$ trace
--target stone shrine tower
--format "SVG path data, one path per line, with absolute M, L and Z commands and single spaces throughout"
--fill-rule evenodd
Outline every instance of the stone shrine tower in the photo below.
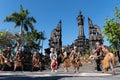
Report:
M 85 37 L 84 32 L 84 18 L 81 11 L 80 12 L 77 18 L 78 26 L 79 33 L 78 37 Z
M 77 18 L 78 28 L 78 34 L 79 32 L 78 37 L 74 42 L 74 46 L 77 46 L 78 47 L 78 51 L 82 54 L 86 53 L 85 52 L 85 42 L 86 38 L 85 40 L 84 27 L 84 18 L 81 11 L 80 12 Z
M 99 26 L 95 25 L 93 25 L 92 21 L 89 17 L 88 19 L 89 31 L 89 38 L 86 38 L 84 32 L 84 18 L 81 11 L 80 11 L 79 15 L 77 17 L 78 31 L 78 35 L 77 39 L 75 39 L 73 43 L 69 45 L 65 46 L 66 51 L 69 53 L 70 53 L 74 46 L 77 46 L 79 52 L 83 55 L 88 51 L 94 49 L 95 49 L 95 43 L 98 42 L 103 43 L 103 39 L 101 31 Z M 55 48 L 58 53 L 61 51 L 62 43 L 62 23 L 60 20 L 56 28 L 52 30 L 54 31 L 51 32 L 51 35 L 49 41 L 49 48 L 50 48 L 53 47 Z M 50 53 L 49 52 L 49 49 L 47 50 L 46 48 L 46 52 Z
M 52 47 L 54 47 L 58 53 L 59 52 L 61 51 L 62 43 L 62 33 L 61 35 L 62 29 L 62 24 L 61 20 L 60 20 L 56 28 L 52 30 L 51 35 L 49 41 L 49 45 L 50 49 Z
M 92 21 L 89 17 L 88 19 L 89 31 L 89 40 L 90 50 L 95 49 L 95 44 L 96 42 L 100 42 L 102 44 L 103 43 L 103 39 L 101 31 L 99 26 L 95 25 L 93 25 Z
M 83 55 L 88 51 L 94 49 L 95 49 L 95 43 L 98 42 L 103 43 L 103 39 L 101 31 L 99 26 L 95 25 L 93 25 L 92 21 L 89 17 L 88 19 L 89 31 L 89 38 L 87 39 L 84 33 L 84 18 L 82 14 L 82 12 L 80 12 L 77 18 L 78 30 L 78 35 L 77 39 L 75 39 L 73 43 L 71 45 L 67 46 L 66 45 L 67 52 L 69 52 L 70 54 L 70 52 L 74 46 L 77 46 L 79 52 Z

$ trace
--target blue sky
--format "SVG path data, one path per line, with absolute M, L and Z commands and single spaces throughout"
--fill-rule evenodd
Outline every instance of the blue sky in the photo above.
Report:
M 92 19 L 93 23 L 99 25 L 103 30 L 104 22 L 105 19 L 108 15 L 108 17 L 112 17 L 114 16 L 114 12 L 113 11 L 116 5 L 119 5 L 120 1 L 118 0 L 0 0 L 0 31 L 3 31 L 8 30 L 12 32 L 17 32 L 17 29 L 14 29 L 14 24 L 12 23 L 4 23 L 3 21 L 5 18 L 7 16 L 14 12 L 18 12 L 19 10 L 20 4 L 22 4 L 24 9 L 28 9 L 30 13 L 30 16 L 32 16 L 38 21 L 36 22 L 38 23 L 34 24 L 35 28 L 39 31 L 45 31 L 45 34 L 47 38 L 44 43 L 44 48 L 47 48 L 48 46 L 48 40 L 50 36 L 51 31 L 56 27 L 59 20 L 62 20 L 62 35 L 63 45 L 71 44 L 77 37 L 78 35 L 78 27 L 76 18 L 78 15 L 80 10 L 82 11 L 83 15 L 85 18 L 85 26 L 84 24 L 85 34 L 88 39 L 88 22 L 87 20 L 89 16 Z M 104 40 L 105 41 L 104 43 L 105 45 L 109 45 L 105 38 Z

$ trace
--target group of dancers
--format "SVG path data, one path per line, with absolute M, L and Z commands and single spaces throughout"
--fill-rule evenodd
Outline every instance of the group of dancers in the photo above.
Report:
M 16 71 L 16 68 L 21 67 L 23 71 L 23 64 L 25 59 L 22 49 L 18 49 L 15 55 L 11 54 L 11 50 L 12 51 L 10 47 L 8 47 L 4 49 L 3 50 L 0 54 L 0 70 L 3 71 L 4 71 L 4 69 L 6 65 L 11 68 L 13 65 L 14 67 L 14 71 Z M 13 58 L 13 59 L 12 60 L 12 58 Z
M 57 55 L 54 48 L 52 48 L 50 49 L 51 53 L 50 52 L 51 65 L 51 69 L 52 71 L 50 72 L 57 72 L 57 65 L 58 67 L 57 57 L 60 57 L 62 58 L 62 65 L 64 68 L 64 72 L 68 72 L 69 71 L 68 68 L 72 66 L 74 67 L 74 72 L 76 72 L 74 73 L 79 72 L 79 71 L 80 66 L 82 66 L 80 59 L 81 55 L 78 51 L 77 47 L 75 45 L 73 50 L 72 50 L 70 55 L 69 56 L 65 50 L 65 48 L 62 48 L 62 53 L 58 56 Z
M 77 46 L 74 46 L 73 49 L 70 54 L 67 53 L 64 47 L 63 47 L 61 52 L 60 55 L 57 55 L 57 53 L 55 49 L 56 48 L 52 48 L 50 49 L 50 53 L 49 57 L 51 61 L 50 68 L 51 66 L 51 72 L 57 72 L 58 66 L 58 61 L 57 61 L 61 56 L 62 66 L 64 68 L 64 72 L 69 72 L 69 67 L 73 66 L 73 71 L 74 73 L 78 73 L 80 72 L 80 68 L 82 65 L 81 59 L 83 59 L 80 57 L 83 57 L 78 50 Z M 103 72 L 101 73 L 105 73 L 109 70 L 107 69 L 111 69 L 112 73 L 115 74 L 115 71 L 114 67 L 116 62 L 115 63 L 115 58 L 114 54 L 110 52 L 110 51 L 107 47 L 102 45 L 98 42 L 96 44 L 96 49 L 92 51 L 92 52 L 88 59 L 91 61 L 95 61 L 96 63 L 96 70 L 101 71 Z M 24 60 L 25 62 L 25 57 L 21 49 L 18 49 L 14 58 L 14 61 L 11 61 L 11 49 L 9 46 L 7 49 L 3 50 L 3 53 L 5 54 L 0 54 L 0 63 L 1 65 L 8 64 L 6 65 L 11 66 L 10 63 L 11 62 L 15 63 L 14 64 L 14 71 L 15 71 L 17 67 L 22 67 L 23 70 Z M 36 52 L 34 52 L 32 60 L 32 64 L 33 66 L 32 71 L 34 67 L 36 67 L 40 68 L 42 65 L 42 63 L 39 56 Z M 1 66 L 3 70 L 3 68 L 5 67 Z
M 51 68 L 51 72 L 57 72 L 57 68 L 58 64 L 57 59 L 58 57 L 62 57 L 62 65 L 64 68 L 64 72 L 68 72 L 69 71 L 68 68 L 72 66 L 74 71 L 74 73 L 78 73 L 80 72 L 80 68 L 82 65 L 81 61 L 81 57 L 82 57 L 76 46 L 74 46 L 74 47 L 70 54 L 68 55 L 66 51 L 65 52 L 65 48 L 62 48 L 62 53 L 58 56 L 54 48 L 52 48 L 50 49 L 51 53 L 50 52 L 51 65 L 50 63 Z M 113 75 L 114 73 L 115 75 L 115 68 L 114 70 L 115 62 L 115 57 L 113 53 L 111 53 L 107 47 L 102 45 L 98 42 L 96 44 L 96 49 L 92 51 L 91 55 L 89 56 L 89 60 L 92 60 L 90 61 L 94 60 L 96 64 L 95 68 L 96 68 L 97 71 L 102 71 L 102 73 L 107 73 L 108 69 L 111 69 Z

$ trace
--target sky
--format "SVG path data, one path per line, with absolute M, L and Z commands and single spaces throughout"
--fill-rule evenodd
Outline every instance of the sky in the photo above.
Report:
M 14 23 L 10 22 L 12 23 L 3 22 L 4 18 L 14 12 L 19 12 L 20 5 L 22 4 L 22 5 L 24 9 L 28 9 L 30 13 L 29 16 L 33 16 L 37 21 L 36 25 L 35 23 L 34 25 L 36 30 L 37 29 L 39 31 L 45 31 L 45 35 L 47 38 L 44 42 L 44 48 L 48 48 L 48 40 L 50 37 L 51 31 L 55 28 L 56 28 L 59 21 L 60 20 L 62 20 L 62 39 L 63 45 L 67 45 L 72 43 L 76 38 L 77 40 L 78 32 L 78 28 L 77 19 L 76 19 L 80 11 L 82 11 L 83 16 L 85 17 L 84 28 L 86 38 L 90 37 L 89 36 L 88 27 L 88 18 L 89 16 L 92 20 L 93 24 L 98 24 L 103 31 L 104 22 L 106 17 L 113 17 L 114 15 L 114 9 L 116 5 L 120 6 L 120 1 L 118 0 L 0 0 L 0 31 L 5 31 L 7 30 L 11 32 L 17 32 L 17 30 L 19 30 L 14 28 Z M 104 38 L 104 43 L 105 45 L 109 45 L 109 42 L 106 41 L 106 38 Z

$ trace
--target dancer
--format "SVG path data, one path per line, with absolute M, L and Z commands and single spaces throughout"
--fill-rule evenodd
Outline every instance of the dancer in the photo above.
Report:
M 65 52 L 65 48 L 62 48 L 62 52 L 61 55 L 63 64 L 62 65 L 64 68 L 64 72 L 68 72 L 68 68 L 72 65 L 70 65 L 70 60 L 66 51 Z
M 98 51 L 105 53 L 104 54 L 103 58 L 100 62 L 102 66 L 103 69 L 102 70 L 103 73 L 107 73 L 105 72 L 110 68 L 112 70 L 112 74 L 115 74 L 115 71 L 113 66 L 115 65 L 115 55 L 114 57 L 113 53 L 112 53 L 107 49 L 108 48 L 102 45 L 101 45 L 93 52 L 96 53 Z M 98 45 L 100 44 L 98 43 L 97 43 Z M 102 53 L 102 55 L 103 55 L 103 54 Z
M 71 62 L 74 68 L 74 73 L 78 72 L 79 74 L 79 70 L 80 66 L 82 66 L 80 59 L 80 55 L 81 56 L 79 52 L 78 51 L 77 47 L 75 45 L 74 47 L 74 51 L 73 49 L 70 55 L 71 61 Z
M 51 51 L 50 55 L 51 63 L 51 69 L 52 71 L 50 72 L 57 72 L 57 63 L 58 65 L 57 60 L 57 55 L 53 47 L 52 49 L 51 47 L 50 51 Z
M 104 60 L 102 60 L 101 64 L 102 62 L 103 72 L 103 73 L 107 73 L 105 72 L 110 68 L 112 72 L 112 74 L 115 74 L 115 68 L 114 70 L 115 62 L 115 58 L 114 54 L 109 51 L 109 49 L 107 49 L 107 47 L 102 46 L 102 50 L 106 53 L 106 57 L 105 55 Z

